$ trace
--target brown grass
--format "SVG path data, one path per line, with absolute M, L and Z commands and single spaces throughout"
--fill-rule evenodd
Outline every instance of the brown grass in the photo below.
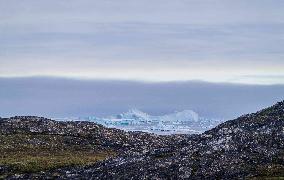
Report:
M 4 165 L 9 167 L 11 171 L 0 174 L 0 178 L 10 174 L 31 173 L 48 170 L 69 166 L 80 166 L 89 165 L 115 155 L 114 151 L 108 150 L 101 150 L 95 147 L 96 146 L 89 143 L 84 142 L 83 146 L 77 143 L 81 141 L 84 141 L 84 139 L 78 139 L 78 137 L 70 137 L 54 135 L 36 135 L 18 134 L 13 135 L 0 135 L 0 166 Z M 39 143 L 33 143 L 35 142 L 41 142 Z M 68 141 L 68 143 L 64 142 Z

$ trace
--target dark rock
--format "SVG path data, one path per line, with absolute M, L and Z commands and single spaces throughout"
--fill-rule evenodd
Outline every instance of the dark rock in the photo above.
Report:
M 82 167 L 72 167 L 53 170 L 36 174 L 26 174 L 18 177 L 14 176 L 9 178 L 28 179 L 37 177 L 44 178 L 54 178 L 54 174 L 63 179 L 233 179 L 254 178 L 279 177 L 284 176 L 284 102 L 280 102 L 275 105 L 259 112 L 242 116 L 234 120 L 228 121 L 200 135 L 196 135 L 188 136 L 184 135 L 162 136 L 138 132 L 131 133 L 113 129 L 108 129 L 93 123 L 87 122 L 57 122 L 43 118 L 31 117 L 25 118 L 17 117 L 4 120 L 0 123 L 1 132 L 6 134 L 18 132 L 37 133 L 54 133 L 78 136 L 85 136 L 95 143 L 101 146 L 115 149 L 119 152 L 118 156 L 97 163 L 93 165 Z

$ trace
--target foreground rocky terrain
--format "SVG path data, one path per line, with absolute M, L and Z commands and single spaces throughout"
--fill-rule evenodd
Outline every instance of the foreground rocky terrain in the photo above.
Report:
M 75 167 L 88 165 L 112 157 L 145 152 L 165 147 L 175 146 L 180 140 L 187 139 L 187 136 L 160 136 L 151 134 L 136 132 L 125 132 L 121 130 L 106 128 L 97 124 L 89 122 L 60 122 L 44 118 L 32 116 L 18 116 L 20 117 L 4 118 L 0 119 L 0 178 L 6 178 L 14 174 L 33 173 L 55 169 L 62 167 Z
M 37 117 L 17 117 L 6 119 L 1 119 L 0 123 L 1 141 L 1 154 L 26 151 L 25 148 L 38 149 L 50 152 L 49 148 L 54 148 L 58 152 L 82 152 L 82 159 L 87 151 L 92 158 L 86 160 L 82 163 L 65 164 L 47 169 L 38 169 L 38 171 L 22 171 L 16 168 L 15 164 L 1 160 L 0 173 L 4 174 L 6 179 L 31 179 L 35 178 L 46 179 L 54 178 L 77 179 L 212 179 L 275 178 L 284 177 L 284 102 L 279 102 L 273 106 L 255 113 L 242 116 L 234 120 L 228 121 L 200 135 L 183 135 L 161 136 L 138 132 L 128 133 L 118 130 L 105 128 L 94 123 L 86 122 L 59 122 Z M 25 136 L 19 141 L 10 141 L 2 137 Z M 3 160 L 8 158 L 1 155 Z

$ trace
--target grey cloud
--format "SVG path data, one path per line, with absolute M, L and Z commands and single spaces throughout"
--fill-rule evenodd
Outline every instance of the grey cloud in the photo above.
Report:
M 278 85 L 269 86 L 259 85 L 216 84 L 211 83 L 197 82 L 144 83 L 140 82 L 122 81 L 86 81 L 66 79 L 50 78 L 0 78 L 0 116 L 25 115 L 35 115 L 52 117 L 97 115 L 101 116 L 119 113 L 125 111 L 130 108 L 137 108 L 152 114 L 159 114 L 171 112 L 177 110 L 192 109 L 205 116 L 210 117 L 218 117 L 230 119 L 245 113 L 253 112 L 264 107 L 271 105 L 276 102 L 284 99 L 284 85 Z
M 170 67 L 181 68 L 187 67 L 186 71 L 193 71 L 198 67 L 202 74 L 211 73 L 216 70 L 208 68 L 213 64 L 218 67 L 223 67 L 223 71 L 231 72 L 232 68 L 242 73 L 244 66 L 251 70 L 249 74 L 268 74 L 274 71 L 276 75 L 281 73 L 278 69 L 284 66 L 283 62 L 284 52 L 284 1 L 272 0 L 202 0 L 119 0 L 84 0 L 80 1 L 74 0 L 49 1 L 37 0 L 27 0 L 23 1 L 13 0 L 0 0 L 0 76 L 16 76 L 37 75 L 68 76 L 63 73 L 75 70 L 69 67 L 81 64 L 76 72 L 87 72 L 92 66 L 94 71 L 98 69 L 111 73 L 110 68 L 133 67 L 140 66 L 145 68 L 160 65 L 166 67 L 163 71 L 171 71 Z M 63 74 L 52 74 L 56 66 Z M 242 67 L 236 67 L 237 62 Z M 192 66 L 195 62 L 198 66 Z M 38 70 L 42 72 L 46 74 L 40 74 Z M 94 76 L 88 78 L 99 78 Z
M 277 61 L 279 56 L 283 56 L 284 41 L 283 37 L 284 24 L 243 25 L 239 25 L 201 26 L 185 24 L 156 24 L 138 23 L 92 24 L 87 25 L 83 23 L 82 27 L 72 24 L 66 27 L 65 32 L 59 29 L 44 29 L 40 30 L 33 28 L 26 31 L 15 27 L 18 31 L 8 30 L 4 36 L 0 37 L 1 46 L 1 52 L 0 57 L 2 62 L 9 61 L 15 56 L 26 57 L 31 57 L 36 56 L 43 59 L 47 57 L 59 57 L 67 57 L 71 59 L 75 57 L 83 59 L 89 57 L 94 59 L 114 61 L 137 60 L 142 61 L 164 60 L 185 61 L 219 59 L 233 59 L 258 61 L 263 58 L 269 59 L 273 61 Z
M 54 0 L 46 1 L 30 0 L 22 1 L 12 0 L 8 1 L 2 0 L 0 2 L 1 17 L 10 19 L 16 22 L 25 22 L 29 23 L 33 22 L 50 21 L 58 22 L 67 21 L 116 22 L 126 22 L 133 21 L 158 23 L 156 22 L 169 23 L 179 23 L 210 24 L 239 23 L 274 22 L 278 23 L 283 21 L 283 2 L 278 0 L 240 0 L 236 1 L 230 0 L 205 0 L 201 1 L 197 0 L 178 0 L 174 1 L 168 0 L 122 0 L 118 1 L 114 0 L 107 0 L 103 1 L 97 0 L 84 0 L 80 1 L 72 0 L 64 0 L 58 1 Z

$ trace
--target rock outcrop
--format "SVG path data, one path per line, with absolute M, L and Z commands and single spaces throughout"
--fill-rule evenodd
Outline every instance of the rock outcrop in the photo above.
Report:
M 240 179 L 247 178 L 284 177 L 284 102 L 279 102 L 273 106 L 255 113 L 242 116 L 234 120 L 228 121 L 200 135 L 193 135 L 159 136 L 151 134 L 137 132 L 133 133 L 128 133 L 118 130 L 105 128 L 89 122 L 59 122 L 43 119 L 38 119 L 34 117 L 21 118 L 17 117 L 9 119 L 2 120 L 0 124 L 1 133 L 7 134 L 17 132 L 63 134 L 84 137 L 104 148 L 110 148 L 116 151 L 117 155 L 94 164 L 82 167 L 69 167 L 52 170 L 34 174 L 25 174 L 17 176 L 10 176 L 10 178 L 54 178 L 58 177 L 62 178 L 87 179 Z

